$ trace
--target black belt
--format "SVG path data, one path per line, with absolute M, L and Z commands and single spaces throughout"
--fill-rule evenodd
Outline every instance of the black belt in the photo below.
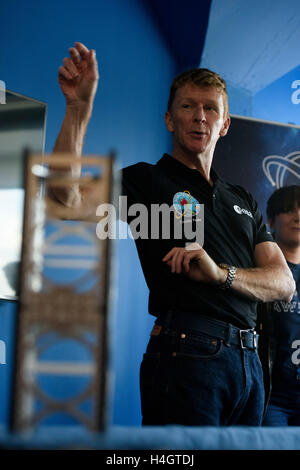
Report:
M 176 312 L 173 311 L 162 314 L 160 314 L 155 322 L 156 331 L 167 333 L 171 330 L 179 328 L 198 331 L 213 336 L 214 338 L 221 339 L 228 345 L 233 345 L 241 347 L 241 349 L 251 349 L 256 350 L 258 345 L 258 340 L 259 336 L 254 329 L 240 329 L 228 323 L 200 315 L 196 313 L 182 312 Z M 158 325 L 162 327 L 162 329 L 157 329 Z

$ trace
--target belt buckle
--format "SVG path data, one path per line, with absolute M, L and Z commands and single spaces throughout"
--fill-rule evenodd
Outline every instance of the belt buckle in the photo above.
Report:
M 257 333 L 253 328 L 253 346 L 256 351 L 257 348 Z
M 254 327 L 253 329 L 243 330 L 239 330 L 240 344 L 241 348 L 243 349 L 247 349 L 243 342 L 245 338 L 243 337 L 242 333 L 251 332 L 253 335 L 253 348 L 254 350 L 257 349 L 257 334 L 255 330 L 254 331 Z
M 245 347 L 243 342 L 245 338 L 243 337 L 242 333 L 248 332 L 250 330 L 241 330 L 240 328 L 239 333 L 240 343 L 241 349 L 247 349 L 246 345 Z

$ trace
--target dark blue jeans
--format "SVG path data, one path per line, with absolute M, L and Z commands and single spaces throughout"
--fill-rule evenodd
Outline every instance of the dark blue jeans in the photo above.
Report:
M 202 425 L 247 425 L 260 426 L 262 420 L 264 404 L 264 389 L 261 365 L 256 351 L 235 346 L 226 346 L 223 340 L 217 339 L 197 331 L 187 330 L 173 330 L 166 334 L 162 333 L 151 337 L 141 365 L 140 374 L 141 400 L 143 421 L 142 425 L 159 425 L 172 424 L 201 426 Z
M 269 403 L 263 423 L 264 426 L 300 426 L 300 410 L 277 405 L 272 403 Z

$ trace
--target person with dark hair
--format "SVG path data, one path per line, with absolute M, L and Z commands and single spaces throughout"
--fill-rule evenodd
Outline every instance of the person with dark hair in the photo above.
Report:
M 272 368 L 271 379 L 270 396 L 263 425 L 270 426 L 300 425 L 300 290 L 300 185 L 284 186 L 275 191 L 268 200 L 267 207 L 267 214 L 271 230 L 276 241 L 283 253 L 296 283 L 296 289 L 291 301 L 278 300 L 266 306 L 267 312 L 261 312 L 267 316 Z
M 151 217 L 153 207 L 164 204 L 175 209 L 174 224 L 197 224 L 204 205 L 204 245 L 183 235 L 179 240 L 171 230 L 169 237 L 139 238 L 135 240 L 146 281 L 149 288 L 149 313 L 156 317 L 148 346 L 141 365 L 140 378 L 143 425 L 179 424 L 184 425 L 261 425 L 264 401 L 262 371 L 257 352 L 257 336 L 255 330 L 257 301 L 290 300 L 294 290 L 294 282 L 283 255 L 267 230 L 256 202 L 244 188 L 224 182 L 212 168 L 215 147 L 219 138 L 227 134 L 230 124 L 226 83 L 216 72 L 200 68 L 186 71 L 175 78 L 172 84 L 165 119 L 166 127 L 172 135 L 172 154 L 166 154 L 154 165 L 142 161 L 123 169 L 123 194 L 127 196 L 129 206 L 136 203 L 143 204 Z M 91 114 L 99 76 L 95 51 L 89 50 L 81 43 L 76 43 L 59 69 L 59 83 L 66 100 L 66 113 L 54 151 L 69 151 L 81 156 L 84 136 Z M 76 197 L 74 190 L 71 196 L 77 200 L 86 196 L 79 189 Z

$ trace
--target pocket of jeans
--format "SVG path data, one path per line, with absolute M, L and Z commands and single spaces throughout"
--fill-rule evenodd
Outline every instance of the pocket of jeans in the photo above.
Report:
M 215 338 L 205 334 L 199 333 L 200 334 L 187 336 L 185 340 L 180 343 L 180 346 L 176 356 L 183 356 L 192 358 L 197 359 L 205 359 L 214 358 L 220 355 L 223 349 L 224 345 L 223 340 Z

